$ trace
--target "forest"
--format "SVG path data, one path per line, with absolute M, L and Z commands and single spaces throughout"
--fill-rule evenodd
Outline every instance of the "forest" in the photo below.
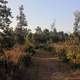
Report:
M 73 32 L 69 33 L 65 33 L 64 31 L 57 31 L 55 22 L 53 21 L 52 25 L 50 26 L 51 28 L 51 30 L 50 30 L 46 28 L 42 30 L 40 26 L 36 26 L 35 32 L 32 32 L 32 30 L 28 28 L 28 21 L 26 20 L 26 16 L 24 12 L 24 7 L 22 4 L 19 8 L 19 14 L 17 17 L 16 15 L 17 25 L 13 27 L 10 26 L 11 22 L 12 24 L 12 19 L 14 16 L 12 15 L 11 8 L 8 8 L 7 3 L 8 5 L 8 1 L 4 0 L 0 0 L 0 80 L 80 80 L 80 28 L 80 11 L 76 11 L 73 13 L 72 13 L 74 16 L 73 28 Z

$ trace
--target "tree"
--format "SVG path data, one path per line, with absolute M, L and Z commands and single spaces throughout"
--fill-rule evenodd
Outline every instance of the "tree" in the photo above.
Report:
M 28 25 L 26 19 L 25 14 L 23 12 L 24 9 L 22 4 L 19 9 L 20 13 L 18 17 L 17 15 L 17 19 L 18 21 L 17 25 L 19 28 L 23 28 L 23 26 L 27 26 Z
M 74 16 L 75 16 L 74 29 L 74 33 L 79 34 L 80 30 L 79 32 L 80 26 L 80 11 L 75 11 Z
M 4 0 L 0 0 L 0 31 L 3 31 L 1 32 L 0 33 L 4 34 L 0 36 L 2 36 L 1 47 L 4 47 L 2 48 L 7 47 L 5 48 L 9 47 L 9 45 L 11 45 L 13 41 L 11 38 L 12 37 L 12 33 L 9 27 L 9 26 L 11 22 L 11 20 L 10 20 L 12 17 L 11 13 L 11 9 L 7 7 L 7 5 L 8 1 Z M 6 44 L 7 44 L 7 45 L 6 46 Z M 10 47 L 11 47 L 12 46 L 10 46 Z
M 44 29 L 43 33 L 47 35 L 49 35 L 49 30 L 48 29 Z
M 50 42 L 57 42 L 58 41 L 57 38 L 57 31 L 55 27 L 55 19 L 51 25 L 50 38 Z
M 43 32 L 44 38 L 46 43 L 47 42 L 48 43 L 49 42 L 50 34 L 49 30 L 48 29 L 44 29 Z
M 41 28 L 38 26 L 37 27 L 35 30 L 36 30 L 36 34 L 41 34 L 42 32 Z
M 26 35 L 27 29 L 28 28 L 24 28 L 28 25 L 27 23 L 25 15 L 23 12 L 24 9 L 22 4 L 19 8 L 20 14 L 19 12 L 19 16 L 17 16 L 17 22 L 18 20 L 16 30 L 17 39 L 17 42 L 22 43 L 23 43 Z
M 39 48 L 43 46 L 46 42 L 47 41 L 46 36 L 42 30 L 39 26 L 37 26 L 36 31 L 33 35 L 32 39 L 34 44 L 36 48 Z
M 3 45 L 1 46 L 4 48 L 8 48 L 6 49 L 13 47 L 13 46 L 15 43 L 15 37 L 14 33 L 13 28 L 9 28 L 6 32 L 5 30 L 5 33 L 3 37 L 4 37 L 3 41 L 2 42 Z M 5 44 L 5 45 L 4 46 L 4 44 Z
M 55 27 L 55 19 L 51 25 L 51 31 L 54 32 L 55 32 L 56 28 Z
M 12 18 L 11 11 L 11 9 L 7 7 L 7 5 L 8 1 L 4 0 L 0 0 L 0 29 L 1 29 L 5 32 L 7 29 L 8 31 L 9 25 L 11 22 L 10 18 Z

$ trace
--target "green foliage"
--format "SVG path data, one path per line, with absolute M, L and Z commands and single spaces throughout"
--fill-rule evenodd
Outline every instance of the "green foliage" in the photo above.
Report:
M 6 1 L 3 0 L 1 1 L 0 2 L 0 30 L 2 30 L 2 32 L 0 32 L 1 33 L 0 36 L 1 36 L 0 40 L 1 44 L 0 42 L 1 46 L 0 47 L 3 48 L 11 48 L 14 44 L 14 37 L 13 34 L 14 36 L 13 31 L 10 27 L 9 29 L 9 26 L 11 22 L 10 18 L 12 18 L 11 11 L 11 9 L 7 7 L 7 3 L 9 3 L 5 0 Z
M 14 46 L 15 42 L 15 36 L 12 28 L 9 28 L 6 32 L 5 30 L 5 34 L 3 38 L 2 44 L 5 44 L 1 46 L 4 48 L 8 48 L 6 49 L 11 48 Z
M 47 40 L 44 34 L 34 34 L 33 39 L 34 39 L 34 43 L 38 44 L 41 43 L 39 44 L 43 44 L 47 43 Z
M 25 42 L 25 37 L 27 32 L 27 28 L 25 28 L 28 24 L 27 23 L 25 15 L 23 12 L 24 9 L 22 4 L 21 7 L 19 9 L 20 13 L 18 17 L 17 15 L 17 22 L 18 20 L 17 24 L 16 31 L 15 29 L 16 39 L 17 43 L 22 44 Z
M 43 50 L 49 52 L 54 52 L 52 51 L 56 52 L 55 51 L 51 46 L 50 48 L 49 44 L 44 44 L 40 46 L 39 45 L 38 49 Z
M 62 49 L 59 54 L 58 56 L 61 61 L 65 63 L 68 63 L 69 61 L 69 59 L 68 59 L 66 51 L 63 49 Z
M 73 38 L 70 37 L 70 39 L 68 43 L 69 44 L 70 42 L 70 45 L 67 46 L 70 46 L 66 48 L 67 52 L 67 56 L 72 62 L 76 64 L 76 63 L 80 63 L 80 48 L 79 37 L 75 36 L 71 37 Z
M 33 46 L 32 41 L 32 33 L 28 33 L 26 36 L 25 41 L 25 45 L 24 43 L 25 48 L 30 48 L 28 47 Z
M 38 26 L 37 26 L 36 30 L 36 34 L 41 34 L 42 32 L 41 28 Z
M 9 2 L 2 0 L 4 1 L 0 1 L 0 29 L 5 30 L 9 27 L 9 25 L 11 22 L 10 18 L 12 17 L 11 14 L 11 9 L 6 6 L 6 4 Z

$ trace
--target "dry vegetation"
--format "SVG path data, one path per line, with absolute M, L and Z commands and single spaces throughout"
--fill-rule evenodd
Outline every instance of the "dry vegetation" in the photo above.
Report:
M 16 63 L 18 63 L 21 57 L 24 56 L 24 46 L 22 45 L 18 45 L 20 44 L 16 45 L 12 48 L 8 50 L 4 50 L 4 54 L 1 55 L 2 58 L 5 58 L 9 61 Z
M 53 54 L 42 52 L 44 53 L 35 53 L 33 57 L 32 55 L 32 63 L 30 67 L 21 69 L 19 74 L 17 71 L 16 74 L 17 76 L 17 72 L 19 75 L 18 75 L 20 79 L 20 74 L 24 76 L 23 80 L 30 78 L 28 79 L 33 80 L 75 80 L 79 78 L 80 80 L 79 74 L 80 76 L 79 71 L 80 70 L 76 71 L 72 70 L 71 65 L 71 64 L 64 63 L 60 61 L 56 58 L 55 59 L 55 55 L 52 53 Z M 24 47 L 21 45 L 17 45 L 15 46 L 11 49 L 4 54 L 6 54 L 6 58 L 9 60 L 14 62 L 17 63 L 24 54 L 23 49 L 24 51 Z M 25 71 L 25 75 L 24 73 Z M 58 47 L 58 44 L 57 45 Z M 29 76 L 26 76 L 27 75 Z
M 62 31 L 57 32 L 56 27 L 55 29 L 55 24 L 54 22 L 51 26 L 52 30 L 50 31 L 47 29 L 42 30 L 41 27 L 37 26 L 36 30 L 34 33 L 29 29 L 27 28 L 28 24 L 27 25 L 26 17 L 23 11 L 24 9 L 23 5 L 22 4 L 19 8 L 19 14 L 17 17 L 17 25 L 15 26 L 15 30 L 9 26 L 12 21 L 11 20 L 12 17 L 10 9 L 6 4 L 9 2 L 5 0 L 0 0 L 0 80 L 80 80 L 80 42 L 80 28 L 79 30 L 80 22 L 80 11 L 76 12 L 75 17 L 74 29 L 73 33 L 69 34 Z

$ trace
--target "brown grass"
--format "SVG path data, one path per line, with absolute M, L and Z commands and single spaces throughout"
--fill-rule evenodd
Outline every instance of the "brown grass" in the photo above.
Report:
M 12 49 L 4 51 L 5 53 L 5 57 L 6 59 L 15 63 L 19 63 L 18 62 L 20 59 L 24 54 L 24 47 L 21 45 L 15 45 Z

